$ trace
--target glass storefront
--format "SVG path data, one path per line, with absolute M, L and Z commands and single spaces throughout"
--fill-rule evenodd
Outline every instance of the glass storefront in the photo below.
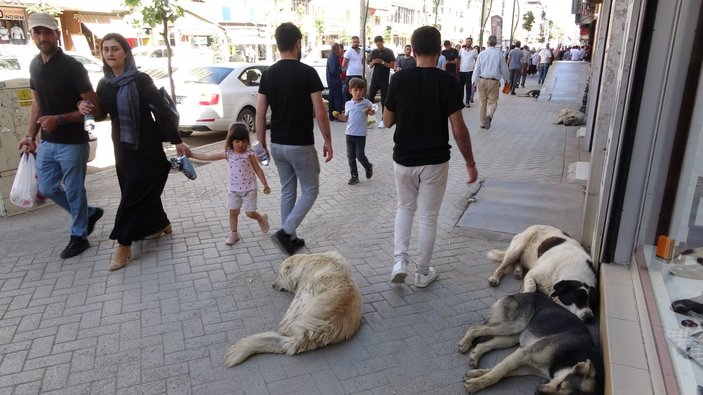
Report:
M 0 44 L 5 44 L 24 45 L 28 42 L 29 36 L 26 27 L 25 11 L 21 8 L 5 7 L 0 7 Z

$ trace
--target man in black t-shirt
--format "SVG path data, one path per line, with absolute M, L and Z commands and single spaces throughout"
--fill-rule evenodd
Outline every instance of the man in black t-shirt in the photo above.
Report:
M 395 222 L 394 243 L 394 264 L 391 275 L 391 283 L 402 283 L 407 275 L 408 251 L 414 214 L 417 208 L 419 221 L 418 244 L 418 259 L 416 263 L 415 283 L 416 287 L 426 287 L 438 277 L 431 263 L 437 231 L 437 220 L 447 183 L 450 154 L 448 118 L 451 124 L 454 139 L 460 150 L 465 161 L 470 183 L 475 182 L 478 176 L 472 151 L 471 140 L 462 115 L 463 103 L 463 92 L 456 78 L 435 67 L 438 61 L 441 39 L 440 33 L 435 27 L 425 26 L 414 31 L 411 41 L 416 57 L 417 67 L 398 71 L 391 80 L 383 120 L 387 127 L 395 126 L 393 155 L 398 204 Z
M 394 68 L 395 64 L 395 57 L 392 50 L 384 47 L 384 40 L 382 36 L 376 36 L 374 39 L 377 48 L 372 51 L 369 57 L 368 64 L 373 70 L 368 96 L 368 100 L 374 102 L 375 96 L 380 88 L 381 93 L 381 105 L 382 111 L 386 100 L 390 75 L 390 70 Z M 378 128 L 384 128 L 383 121 L 378 124 Z
M 458 78 L 457 68 L 459 61 L 459 55 L 458 51 L 454 48 L 449 40 L 445 40 L 443 44 L 445 48 L 441 53 L 446 58 L 445 67 L 445 71 L 450 74 L 456 78 Z
M 323 85 L 315 69 L 300 62 L 302 33 L 293 23 L 283 23 L 276 29 L 275 36 L 281 58 L 262 74 L 259 90 L 256 115 L 256 128 L 257 138 L 267 155 L 269 155 L 266 140 L 266 115 L 268 107 L 271 106 L 271 149 L 270 156 L 275 162 L 281 183 L 281 218 L 282 228 L 270 237 L 284 253 L 291 255 L 306 244 L 304 240 L 297 237 L 296 230 L 311 208 L 319 192 L 319 178 L 320 168 L 314 143 L 313 124 L 313 112 L 323 137 L 323 155 L 327 163 L 333 156 L 329 119 L 322 100 Z M 299 181 L 302 194 L 297 197 L 297 185 Z
M 42 13 L 35 13 L 29 16 L 28 24 L 31 35 L 40 53 L 30 63 L 30 85 L 32 100 L 27 136 L 19 142 L 19 149 L 25 149 L 30 152 L 37 152 L 36 165 L 39 191 L 71 215 L 70 241 L 60 255 L 63 260 L 80 254 L 91 246 L 86 236 L 91 234 L 95 224 L 104 215 L 101 208 L 88 206 L 85 187 L 85 181 L 89 151 L 89 136 L 83 126 L 83 116 L 76 108 L 77 102 L 84 99 L 93 103 L 96 117 L 102 116 L 98 98 L 93 89 L 86 70 L 78 61 L 64 53 L 58 46 L 59 31 L 57 21 L 53 16 Z M 34 140 L 40 131 L 42 140 L 38 148 Z

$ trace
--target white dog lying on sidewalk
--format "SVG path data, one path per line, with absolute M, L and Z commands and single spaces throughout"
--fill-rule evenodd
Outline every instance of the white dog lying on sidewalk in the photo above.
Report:
M 523 292 L 541 292 L 576 315 L 582 320 L 587 322 L 593 320 L 593 312 L 597 307 L 597 271 L 590 256 L 577 241 L 558 228 L 546 225 L 534 225 L 514 236 L 507 250 L 489 250 L 487 257 L 502 263 L 489 278 L 490 286 L 497 286 L 505 272 L 513 267 L 516 278 L 522 278 L 524 273 Z M 524 274 L 525 269 L 529 270 Z
M 231 367 L 240 363 L 252 355 L 258 353 L 285 353 L 290 355 L 304 352 L 349 339 L 358 329 L 361 321 L 362 297 L 350 270 L 343 257 L 336 251 L 316 254 L 300 254 L 291 256 L 281 263 L 278 274 L 273 284 L 273 288 L 280 291 L 292 291 L 295 295 L 276 332 L 264 332 L 243 338 L 229 348 L 225 360 L 225 366 Z

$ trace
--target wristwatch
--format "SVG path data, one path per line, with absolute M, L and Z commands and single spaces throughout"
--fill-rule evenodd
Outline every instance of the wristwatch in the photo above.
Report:
M 60 114 L 56 116 L 56 120 L 58 125 L 60 126 L 64 126 L 67 123 L 63 115 Z

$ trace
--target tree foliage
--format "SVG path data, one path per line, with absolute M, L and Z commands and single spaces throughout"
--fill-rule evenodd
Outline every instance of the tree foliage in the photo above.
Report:
M 522 25 L 523 29 L 529 32 L 531 31 L 535 21 L 535 17 L 532 11 L 527 11 L 523 16 L 523 23 Z
M 178 0 L 124 0 L 125 4 L 131 12 L 141 14 L 143 23 L 153 28 L 159 25 L 162 27 L 162 34 L 167 50 L 168 57 L 167 59 L 169 80 L 170 80 L 171 95 L 175 100 L 175 85 L 173 79 L 172 58 L 172 54 L 169 37 L 168 24 L 174 22 L 180 17 L 184 15 L 184 9 L 179 5 Z

